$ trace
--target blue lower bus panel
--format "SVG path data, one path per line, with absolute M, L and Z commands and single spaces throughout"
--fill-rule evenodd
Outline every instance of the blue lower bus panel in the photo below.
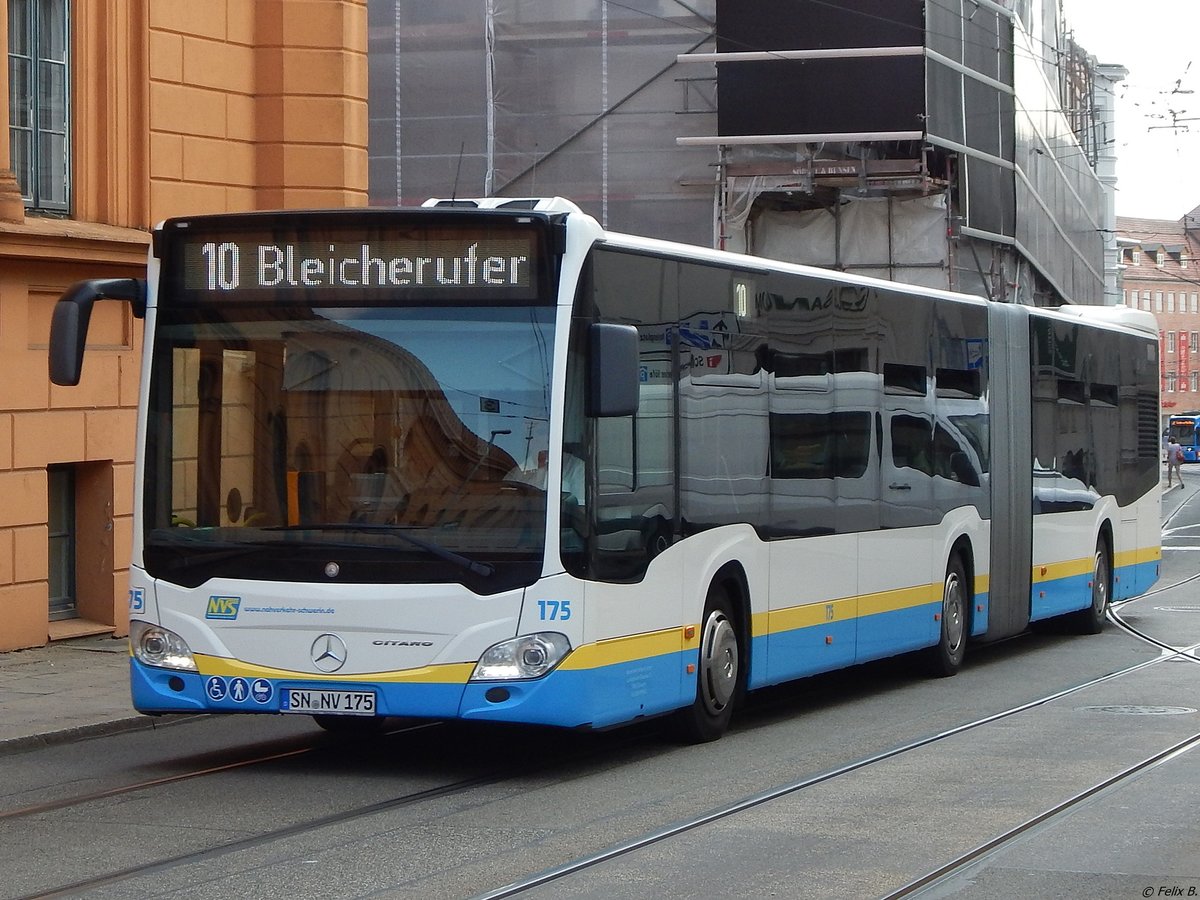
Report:
M 303 709 L 295 712 L 342 714 L 350 713 L 427 718 L 450 718 L 458 715 L 463 693 L 463 684 L 383 684 L 368 682 L 342 682 L 308 681 L 293 678 L 233 677 L 181 672 L 146 666 L 131 658 L 131 690 L 134 707 L 144 713 L 210 712 L 217 713 L 275 713 L 293 711 L 284 708 L 289 689 L 314 696 L 323 691 L 330 704 L 323 709 Z M 366 694 L 372 695 L 369 703 L 364 699 Z
M 667 711 L 687 703 L 693 695 L 695 685 L 680 676 L 687 662 L 679 652 L 591 669 L 558 669 L 540 679 L 530 681 L 459 683 L 415 683 L 335 682 L 206 675 L 150 667 L 130 659 L 132 705 L 143 713 L 269 713 L 292 712 L 343 714 L 365 711 L 363 693 L 371 693 L 371 715 L 445 719 L 460 718 L 573 727 L 581 726 L 604 727 Z M 331 705 L 322 710 L 314 708 L 287 709 L 285 704 L 295 692 L 319 696 Z

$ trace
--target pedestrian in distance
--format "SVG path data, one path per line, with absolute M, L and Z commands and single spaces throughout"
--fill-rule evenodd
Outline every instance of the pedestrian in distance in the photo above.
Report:
M 1182 448 L 1175 438 L 1171 437 L 1168 442 L 1166 452 L 1168 489 L 1172 488 L 1172 474 L 1178 481 L 1180 490 L 1184 487 L 1181 470 L 1181 464 L 1185 458 Z

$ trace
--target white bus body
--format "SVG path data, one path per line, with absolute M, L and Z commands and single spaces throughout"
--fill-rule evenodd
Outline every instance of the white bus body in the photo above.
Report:
M 56 312 L 51 366 L 59 383 L 77 382 L 89 304 L 103 297 L 131 300 L 146 318 L 130 601 L 133 704 L 143 712 L 311 713 L 329 728 L 399 716 L 462 718 L 600 728 L 670 712 L 689 739 L 717 738 L 744 690 L 899 653 L 920 651 L 938 674 L 954 674 L 968 642 L 1011 636 L 1038 619 L 1064 615 L 1083 632 L 1100 630 L 1107 601 L 1143 592 L 1158 575 L 1157 338 L 1140 313 L 1036 310 L 727 253 L 608 233 L 566 200 L 536 201 L 431 201 L 425 209 L 288 212 L 172 219 L 157 228 L 146 283 L 86 282 L 70 290 Z

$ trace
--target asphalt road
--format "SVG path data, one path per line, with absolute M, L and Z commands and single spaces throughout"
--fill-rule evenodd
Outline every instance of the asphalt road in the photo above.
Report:
M 926 896 L 1001 897 L 1030 896 L 1126 898 L 1200 893 L 1200 831 L 1193 808 L 1200 754 L 1183 743 L 1200 732 L 1200 662 L 1171 655 L 1111 625 L 1098 637 L 1032 633 L 969 653 L 964 671 L 952 679 L 928 679 L 908 659 L 890 661 L 757 693 L 721 742 L 697 747 L 678 747 L 653 722 L 595 736 L 533 729 L 409 723 L 369 744 L 335 740 L 301 717 L 201 718 L 158 730 L 117 734 L 6 756 L 0 781 L 0 897 L 34 896 L 66 887 L 89 897 L 389 897 L 456 898 L 505 894 L 501 889 L 540 873 L 559 876 L 518 892 L 521 897 L 883 897 L 1114 777 L 1114 784 L 1032 826 L 922 889 Z M 1118 610 L 1123 620 L 1177 648 L 1200 640 L 1200 520 L 1188 489 L 1168 501 L 1163 575 L 1155 592 Z M 1180 752 L 1121 779 L 1133 767 L 1176 745 Z M 1109 675 L 1115 676 L 1048 701 L 1051 695 Z M 1042 701 L 987 723 L 980 719 Z

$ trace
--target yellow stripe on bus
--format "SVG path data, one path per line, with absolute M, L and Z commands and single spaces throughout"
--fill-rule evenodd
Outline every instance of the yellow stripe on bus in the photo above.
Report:
M 858 598 L 853 597 L 813 603 L 770 611 L 764 615 L 755 617 L 755 634 L 782 632 L 855 618 Z
M 779 633 L 907 609 L 940 602 L 943 588 L 939 583 L 922 585 L 827 601 L 820 601 L 772 611 L 754 616 L 754 633 L 758 635 Z
M 860 617 L 896 611 L 941 602 L 944 587 L 939 583 L 881 592 L 865 595 L 859 598 Z
M 1162 555 L 1161 546 L 1154 546 L 1116 553 L 1114 559 L 1115 568 L 1121 568 L 1146 563 L 1161 561 Z
M 1089 557 L 1065 561 L 1034 565 L 1032 569 L 1032 580 L 1034 584 L 1083 575 L 1092 575 L 1095 560 Z M 1162 554 L 1160 545 L 1125 551 L 1115 554 L 1114 561 L 1114 568 L 1122 568 L 1134 565 L 1161 561 Z
M 565 670 L 591 669 L 674 653 L 698 645 L 699 630 L 696 626 L 692 639 L 685 639 L 686 629 L 672 628 L 646 633 L 603 640 L 578 647 L 563 661 L 561 668 Z
M 1094 561 L 1091 557 L 1045 564 L 1035 564 L 1032 568 L 1031 576 L 1033 585 L 1081 575 L 1090 575 L 1093 571 Z
M 300 672 L 257 665 L 224 658 L 200 654 L 194 654 L 200 674 L 233 677 L 312 680 L 352 682 L 363 681 L 396 683 L 465 684 L 474 670 L 474 663 L 455 663 L 420 667 L 415 669 L 398 671 L 354 674 L 332 674 Z

